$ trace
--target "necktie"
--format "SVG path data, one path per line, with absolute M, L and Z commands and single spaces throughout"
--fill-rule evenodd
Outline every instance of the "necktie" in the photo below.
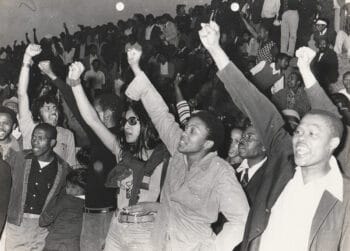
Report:
M 247 168 L 244 172 L 243 177 L 241 181 L 242 186 L 245 187 L 248 185 L 249 179 L 248 173 L 248 169 Z

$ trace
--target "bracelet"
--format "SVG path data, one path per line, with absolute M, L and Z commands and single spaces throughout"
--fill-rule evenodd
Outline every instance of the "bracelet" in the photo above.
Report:
M 76 87 L 75 86 L 81 85 L 81 83 L 80 79 L 77 80 L 69 79 L 68 78 L 67 83 L 68 85 L 72 87 Z

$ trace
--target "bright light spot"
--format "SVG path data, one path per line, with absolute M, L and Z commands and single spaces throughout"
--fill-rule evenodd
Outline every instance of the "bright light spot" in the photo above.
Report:
M 116 10 L 119 11 L 123 11 L 125 7 L 124 3 L 122 2 L 117 2 L 116 5 Z
M 238 3 L 237 2 L 233 2 L 231 5 L 231 9 L 234 13 L 235 12 L 239 11 L 240 7 Z

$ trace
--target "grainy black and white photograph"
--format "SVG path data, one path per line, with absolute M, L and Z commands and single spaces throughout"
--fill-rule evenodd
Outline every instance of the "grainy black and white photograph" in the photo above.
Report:
M 350 0 L 0 0 L 0 251 L 350 251 Z

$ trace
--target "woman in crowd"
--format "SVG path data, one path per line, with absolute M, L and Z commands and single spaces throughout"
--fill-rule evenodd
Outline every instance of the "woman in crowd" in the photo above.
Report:
M 117 196 L 117 200 L 118 210 L 112 220 L 106 241 L 105 250 L 128 250 L 134 248 L 137 250 L 145 250 L 143 240 L 149 240 L 150 231 L 145 228 L 140 229 L 138 222 L 137 217 L 131 216 L 136 221 L 130 221 L 129 217 L 120 217 L 120 212 L 123 208 L 134 205 L 139 202 L 146 201 L 157 201 L 160 191 L 161 185 L 161 181 L 165 174 L 163 166 L 168 155 L 167 150 L 159 139 L 158 135 L 140 102 L 132 102 L 127 104 L 124 113 L 121 127 L 123 132 L 116 138 L 106 127 L 101 121 L 106 116 L 110 115 L 106 112 L 96 111 L 89 102 L 80 83 L 80 76 L 84 69 L 83 65 L 79 62 L 71 64 L 67 83 L 72 86 L 73 93 L 82 116 L 87 123 L 106 146 L 115 154 L 117 161 L 117 165 L 110 173 L 105 186 L 118 187 L 119 192 Z M 151 221 L 145 225 L 152 225 Z M 140 222 L 144 219 L 141 215 Z
M 224 133 L 224 128 L 220 120 L 211 113 L 206 111 L 202 111 L 192 114 L 184 132 L 174 120 L 174 116 L 170 114 L 164 101 L 139 66 L 139 62 L 142 52 L 137 48 L 131 48 L 128 52 L 128 61 L 136 77 L 126 91 L 127 96 L 134 100 L 141 100 L 171 155 L 167 174 L 161 196 L 160 203 L 150 202 L 141 203 L 127 209 L 134 213 L 140 213 L 157 212 L 157 216 L 153 234 L 151 250 L 178 250 L 185 251 L 196 250 L 207 251 L 212 250 L 229 251 L 241 242 L 249 209 L 248 203 L 241 186 L 229 164 L 218 156 L 216 152 L 219 146 L 223 143 Z M 228 221 L 224 225 L 223 229 L 216 237 L 211 228 L 211 224 L 217 220 L 219 212 L 222 212 Z

